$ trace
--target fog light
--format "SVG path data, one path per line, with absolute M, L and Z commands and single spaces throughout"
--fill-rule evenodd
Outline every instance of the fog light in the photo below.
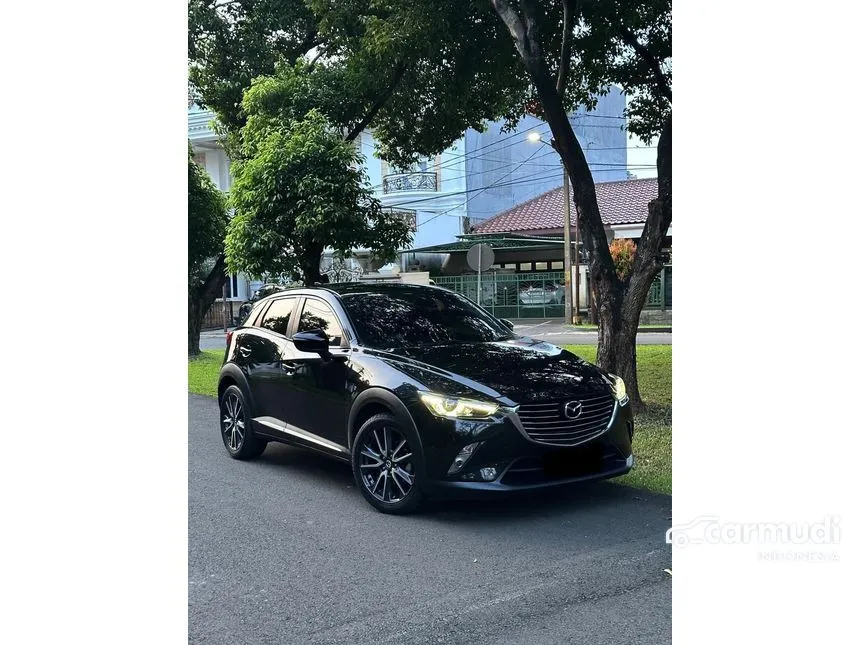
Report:
M 480 445 L 480 441 L 466 445 L 457 455 L 449 468 L 448 473 L 450 475 L 460 471 L 471 457 L 475 450 Z
M 481 478 L 485 481 L 491 481 L 495 479 L 497 475 L 497 469 L 494 467 L 486 467 L 479 470 Z

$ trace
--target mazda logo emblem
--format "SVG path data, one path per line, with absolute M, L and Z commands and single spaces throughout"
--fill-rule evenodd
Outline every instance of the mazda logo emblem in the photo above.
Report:
M 565 404 L 563 410 L 564 416 L 570 419 L 574 419 L 578 418 L 581 414 L 582 410 L 582 401 L 570 401 Z

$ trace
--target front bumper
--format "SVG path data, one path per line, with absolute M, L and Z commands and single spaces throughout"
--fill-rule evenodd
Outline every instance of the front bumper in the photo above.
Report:
M 557 446 L 535 441 L 529 437 L 515 415 L 506 417 L 498 423 L 451 421 L 425 417 L 419 424 L 426 461 L 426 474 L 422 488 L 431 496 L 464 496 L 544 489 L 578 482 L 616 477 L 629 472 L 635 462 L 632 454 L 633 420 L 630 405 L 621 406 L 616 402 L 609 424 L 600 434 L 574 447 Z M 481 443 L 459 473 L 447 474 L 451 463 L 462 447 L 473 442 Z M 495 467 L 498 473 L 492 481 L 483 481 L 478 473 L 484 467 Z

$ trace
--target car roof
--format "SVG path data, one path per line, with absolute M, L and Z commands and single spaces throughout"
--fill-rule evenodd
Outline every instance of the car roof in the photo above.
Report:
M 322 285 L 316 288 L 326 289 L 341 295 L 364 293 L 380 293 L 385 294 L 433 292 L 443 291 L 450 292 L 439 287 L 427 285 L 396 283 L 376 282 L 346 282 L 342 283 L 333 283 Z

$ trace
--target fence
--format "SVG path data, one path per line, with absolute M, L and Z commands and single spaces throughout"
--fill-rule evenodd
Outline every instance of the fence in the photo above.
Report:
M 205 316 L 202 325 L 202 329 L 224 328 L 223 313 L 223 302 L 219 299 L 214 302 Z M 240 303 L 235 303 L 229 299 L 227 302 L 228 327 L 234 326 L 234 318 L 238 313 L 238 308 Z
M 502 318 L 533 318 L 564 317 L 564 272 L 542 272 L 538 273 L 504 274 L 494 273 L 483 274 L 481 288 L 482 295 L 480 304 L 496 316 Z M 463 275 L 461 276 L 444 276 L 432 278 L 438 286 L 444 287 L 461 294 L 477 302 L 477 275 Z
M 664 267 L 651 285 L 645 307 L 653 309 L 661 309 L 663 310 L 672 308 L 672 266 L 670 265 Z
M 506 274 L 490 272 L 482 275 L 480 304 L 496 316 L 502 318 L 564 318 L 565 293 L 563 272 L 553 272 Z M 671 266 L 667 266 L 658 275 L 650 289 L 646 308 L 671 309 Z M 456 276 L 442 276 L 433 278 L 437 286 L 444 287 L 478 302 L 477 274 Z M 590 289 L 586 289 L 585 301 L 580 303 L 581 311 L 587 311 L 590 306 Z

